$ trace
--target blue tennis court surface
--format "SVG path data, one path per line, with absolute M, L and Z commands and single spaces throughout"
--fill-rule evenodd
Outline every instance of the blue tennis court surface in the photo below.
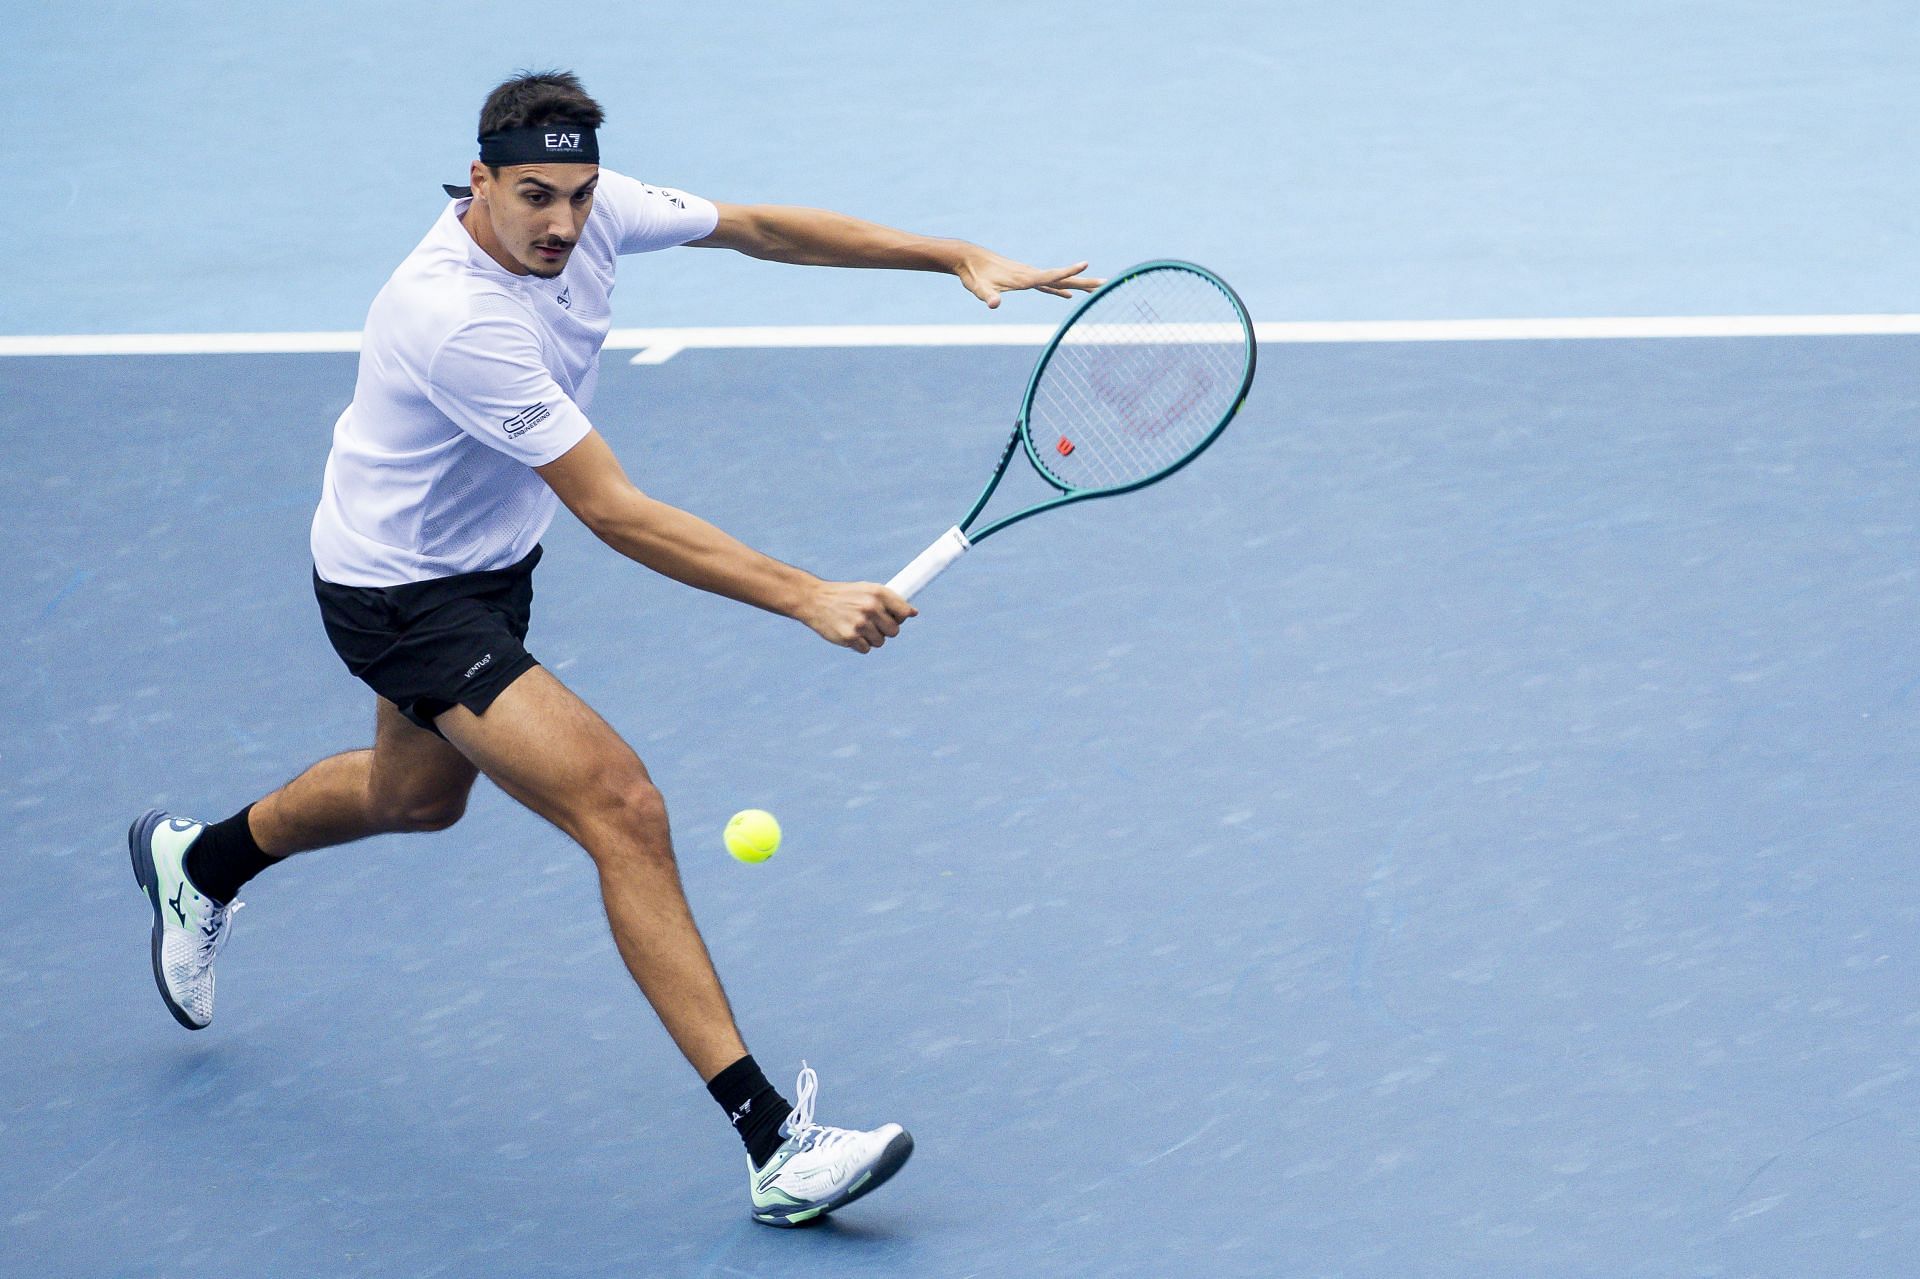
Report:
M 124 829 L 149 804 L 221 818 L 325 755 L 370 741 L 371 701 L 326 645 L 308 583 L 307 527 L 351 355 L 0 358 L 8 670 L 0 694 L 9 927 L 0 930 L 0 1277 L 746 1276 L 1876 1279 L 1920 1273 L 1920 732 L 1915 337 L 1267 346 L 1249 407 L 1211 452 L 1164 486 L 1039 518 L 983 545 L 929 589 L 903 639 L 866 658 L 626 564 L 562 514 L 539 572 L 532 650 L 634 742 L 668 797 L 689 893 L 756 1057 L 785 1091 L 803 1057 L 821 1072 L 823 1121 L 910 1126 L 919 1150 L 899 1179 L 816 1230 L 774 1233 L 747 1221 L 739 1144 L 625 976 L 584 854 L 484 782 L 456 828 L 299 857 L 248 886 L 207 1032 L 176 1027 L 155 994 Z M 813 204 L 1101 274 L 1164 255 L 1216 268 L 1265 321 L 1914 313 L 1920 98 L 1907 0 L 1314 5 L 1289 2 L 631 7 L 194 4 L 14 7 L 0 60 L 8 256 L 0 335 L 351 331 L 465 167 L 480 97 L 517 66 L 570 66 L 608 107 L 607 163 L 720 200 Z M 653 368 L 609 354 L 593 416 L 644 488 L 819 573 L 885 579 L 966 509 L 1012 422 L 1031 349 L 688 350 Z M 951 281 L 669 253 L 625 264 L 619 326 L 1053 323 L 1058 300 L 1016 296 L 991 317 Z M 758 868 L 724 856 L 721 824 L 747 805 L 778 813 L 787 844 Z
M 0 614 L 17 650 L 3 700 L 12 908 L 0 945 L 9 1030 L 0 1119 L 0 1273 L 27 1275 L 1894 1275 L 1920 1258 L 1916 965 L 1915 411 L 1920 400 L 1911 339 L 1270 346 L 1248 410 L 1190 471 L 1138 496 L 1054 514 L 987 543 L 931 588 L 901 642 L 861 659 L 782 621 L 650 578 L 561 517 L 539 575 L 532 649 L 634 741 L 668 796 L 689 891 L 755 1053 L 783 1086 L 803 1056 L 821 1071 L 825 1120 L 907 1123 L 921 1149 L 896 1182 L 816 1231 L 769 1232 L 746 1221 L 739 1146 L 634 991 L 608 939 L 587 857 L 484 783 L 460 826 L 303 856 L 255 880 L 220 966 L 220 1016 L 199 1035 L 175 1027 L 155 996 L 123 827 L 149 803 L 221 817 L 322 755 L 369 741 L 371 706 L 325 645 L 308 587 L 305 531 L 332 420 L 352 387 L 350 355 L 0 361 L 11 457 L 0 479 L 12 565 Z M 1028 351 L 690 352 L 656 368 L 608 360 L 595 416 L 643 487 L 818 572 L 884 578 L 955 518 L 1001 442 Z M 738 866 L 718 845 L 725 816 L 751 804 L 780 814 L 788 843 L 766 866 Z

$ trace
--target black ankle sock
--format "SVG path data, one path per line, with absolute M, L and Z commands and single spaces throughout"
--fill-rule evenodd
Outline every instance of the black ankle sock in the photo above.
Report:
M 782 1141 L 779 1130 L 792 1108 L 767 1080 L 752 1056 L 747 1055 L 723 1070 L 706 1084 L 710 1093 L 727 1114 L 756 1166 L 765 1163 Z
M 207 826 L 188 848 L 184 860 L 187 876 L 201 893 L 221 904 L 229 904 L 243 884 L 276 860 L 262 851 L 254 839 L 248 823 L 250 805 L 224 821 Z

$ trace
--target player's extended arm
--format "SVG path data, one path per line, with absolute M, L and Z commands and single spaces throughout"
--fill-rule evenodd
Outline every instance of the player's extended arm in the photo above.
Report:
M 716 204 L 720 216 L 715 231 L 690 246 L 730 248 L 759 259 L 802 265 L 901 269 L 951 273 L 991 308 L 998 308 L 1002 292 L 1031 289 L 1061 297 L 1098 288 L 1103 281 L 1079 275 L 1089 266 L 1085 261 L 1066 268 L 1037 269 L 963 240 L 916 235 L 832 211 L 792 206 Z
M 607 442 L 594 430 L 560 458 L 536 469 L 566 506 L 604 542 L 632 560 L 683 583 L 801 621 L 829 641 L 865 653 L 899 632 L 899 623 L 918 611 L 888 588 L 872 583 L 829 582 L 756 551 L 696 516 L 645 495 L 631 483 Z

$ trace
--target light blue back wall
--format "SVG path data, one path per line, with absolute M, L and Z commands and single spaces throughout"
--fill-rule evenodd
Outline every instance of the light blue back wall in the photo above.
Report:
M 463 173 L 480 98 L 519 65 L 569 65 L 610 109 L 603 154 L 614 167 L 722 199 L 822 204 L 919 230 L 965 236 L 1039 263 L 1090 258 L 1105 272 L 1149 256 L 1184 255 L 1216 267 L 1269 319 L 1915 310 L 1920 289 L 1915 209 L 1920 207 L 1920 8 L 1902 3 L 1095 4 L 732 4 L 707 12 L 633 5 L 377 4 L 357 0 L 302 9 L 229 3 L 41 6 L 14 14 L 0 65 L 8 283 L 0 295 L 0 333 L 356 328 L 374 291 L 437 213 L 440 183 Z M 622 325 L 967 321 L 988 316 L 948 280 L 814 272 L 680 251 L 629 270 L 617 318 Z M 1017 320 L 1059 313 L 1037 297 L 1002 311 Z

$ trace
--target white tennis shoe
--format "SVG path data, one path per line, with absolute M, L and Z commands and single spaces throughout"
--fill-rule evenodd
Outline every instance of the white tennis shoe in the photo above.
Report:
M 205 828 L 203 823 L 175 817 L 159 810 L 149 810 L 130 826 L 128 838 L 134 872 L 154 912 L 151 946 L 153 973 L 163 1001 L 178 1022 L 189 1029 L 204 1029 L 212 1019 L 215 983 L 213 961 L 230 933 L 232 917 L 242 904 L 221 905 L 199 892 L 188 878 L 183 867 L 185 851 Z
M 913 1139 L 900 1125 L 890 1123 L 871 1131 L 850 1130 L 815 1124 L 813 1117 L 818 1075 L 804 1063 L 798 1079 L 796 1108 L 780 1128 L 785 1140 L 762 1166 L 748 1160 L 753 1220 L 773 1226 L 790 1227 L 810 1222 L 861 1197 L 883 1184 L 905 1164 L 913 1149 Z

